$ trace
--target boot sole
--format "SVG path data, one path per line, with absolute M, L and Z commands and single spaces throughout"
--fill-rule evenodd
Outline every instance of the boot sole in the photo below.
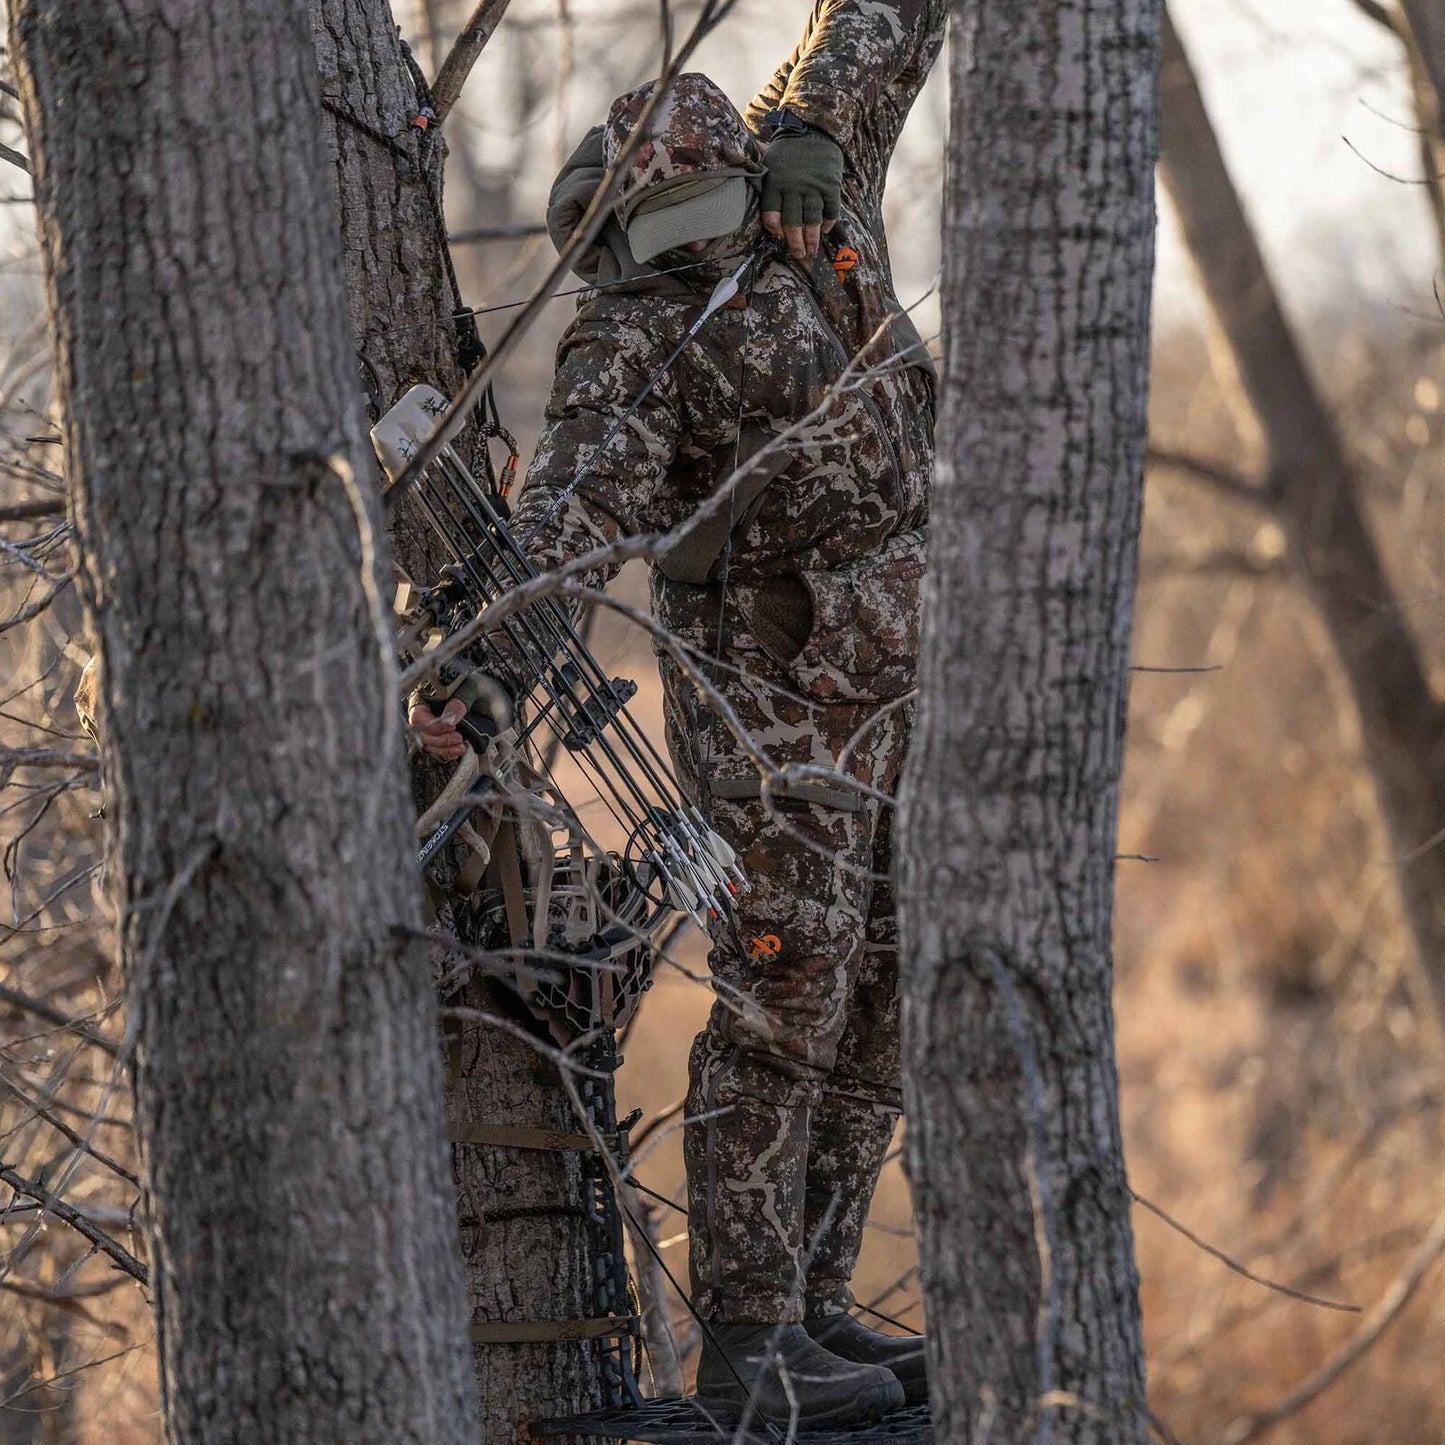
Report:
M 835 1425 L 873 1422 L 895 1411 L 906 1408 L 907 1399 L 902 1386 L 896 1383 L 870 1386 L 860 1391 L 852 1400 L 829 1411 L 811 1414 L 800 1414 L 797 1421 L 798 1429 L 803 1431 Z M 697 1398 L 704 1404 L 720 1405 L 739 1413 L 747 1407 L 748 1396 L 734 1391 L 706 1389 L 700 1385 Z M 791 1418 L 788 1414 L 769 1415 L 760 1406 L 754 1405 L 754 1417 L 772 1424 L 788 1425 Z

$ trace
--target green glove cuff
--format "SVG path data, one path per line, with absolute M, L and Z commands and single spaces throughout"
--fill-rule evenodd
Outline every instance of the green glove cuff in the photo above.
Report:
M 780 211 L 784 225 L 816 224 L 839 216 L 844 159 L 842 150 L 831 138 L 817 130 L 800 135 L 788 134 L 777 136 L 763 151 L 766 170 L 762 191 L 762 211 Z

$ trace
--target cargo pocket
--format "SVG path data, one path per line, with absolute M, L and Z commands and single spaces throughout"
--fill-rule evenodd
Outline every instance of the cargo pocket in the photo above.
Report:
M 914 688 L 920 635 L 921 587 L 927 559 L 923 532 L 910 532 L 891 540 L 877 553 L 837 568 L 800 574 L 812 595 L 813 626 L 805 644 L 787 666 L 805 692 L 822 701 L 888 703 Z

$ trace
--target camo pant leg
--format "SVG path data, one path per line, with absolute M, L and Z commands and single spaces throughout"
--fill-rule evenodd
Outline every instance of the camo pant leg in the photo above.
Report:
M 732 924 L 715 926 L 710 961 L 717 997 L 707 1025 L 692 1047 L 684 1149 L 689 1183 L 691 1264 L 694 1297 L 705 1318 L 738 1322 L 801 1319 L 809 1258 L 825 1258 L 828 1278 L 853 1260 L 878 1166 L 839 1162 L 839 1146 L 866 1133 L 870 1158 L 883 1156 L 873 1141 L 897 1107 L 896 977 L 884 979 L 895 955 L 869 947 L 876 886 L 872 878 L 884 806 L 859 794 L 818 801 L 791 799 L 775 803 L 773 815 L 758 797 L 736 796 L 757 773 L 741 749 L 676 668 L 663 660 L 668 738 L 685 785 L 738 853 L 753 886 L 740 897 Z M 829 764 L 876 707 L 869 705 L 806 706 L 761 683 L 723 676 L 717 681 L 752 738 L 775 761 Z M 897 712 L 880 720 L 853 757 L 852 775 L 887 792 L 894 788 L 907 741 L 908 718 Z M 829 1122 L 817 1161 L 819 1191 L 848 1195 L 816 1240 L 807 1235 L 810 1144 L 814 1115 Z M 867 1006 L 893 1013 L 895 1027 L 850 1026 L 860 979 L 866 976 Z M 829 1094 L 843 1040 L 849 1040 L 848 1071 L 839 1093 Z
M 875 880 L 863 954 L 834 1068 L 811 1115 L 805 1208 L 805 1238 L 813 1243 L 806 1277 L 805 1314 L 815 1316 L 849 1310 L 853 1302 L 849 1284 L 859 1256 L 870 1205 L 901 1112 L 900 1011 L 896 913 L 891 883 Z M 884 809 L 876 832 L 873 871 L 884 876 L 891 872 L 892 810 Z

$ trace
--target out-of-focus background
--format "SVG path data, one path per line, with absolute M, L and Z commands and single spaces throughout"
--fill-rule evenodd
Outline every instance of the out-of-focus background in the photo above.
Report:
M 1134 653 L 1134 674 L 1120 853 L 1116 1003 L 1129 1169 L 1137 1193 L 1258 1274 L 1368 1310 L 1388 1295 L 1445 1200 L 1441 1142 L 1445 1088 L 1350 700 L 1319 619 L 1283 564 L 1283 534 L 1267 514 L 1173 468 L 1150 470 Z M 1441 410 L 1445 381 L 1445 321 L 1433 290 L 1443 257 L 1421 172 L 1412 89 L 1400 44 L 1350 0 L 1181 0 L 1173 7 L 1276 282 L 1361 479 L 1370 524 L 1440 692 L 1445 655 Z M 526 296 L 551 255 L 545 237 L 465 239 L 538 221 L 555 167 L 614 95 L 649 77 L 658 58 L 654 8 L 640 0 L 515 0 L 449 124 L 448 216 L 466 300 L 485 309 Z M 16 1206 L 0 1217 L 9 1266 L 0 1279 L 0 1442 L 142 1442 L 158 1438 L 149 1317 L 134 1287 L 89 1256 L 75 1235 Z M 1142 1206 L 1135 1212 L 1154 1409 L 1183 1441 L 1211 1443 L 1309 1378 L 1360 1325 L 1358 1317 L 1305 1304 L 1245 1279 Z M 120 983 L 109 961 L 91 776 L 36 768 L 13 776 L 0 764 L 0 831 L 6 874 L 0 980 L 116 1038 Z M 133 1248 L 134 1188 L 92 1159 L 73 1164 L 61 1125 L 133 1167 L 127 1103 L 107 1054 L 0 997 L 0 1161 L 47 1181 Z M 1397 1445 L 1445 1440 L 1443 1266 L 1364 1355 L 1313 1403 L 1268 1433 L 1282 1445 Z M 1154 445 L 1258 476 L 1263 450 L 1222 347 L 1215 344 L 1171 214 L 1161 199 L 1152 426 Z M 27 177 L 0 166 L 0 406 L 9 468 L 0 480 L 0 507 L 53 496 L 59 484 L 47 345 Z M 74 598 L 66 591 L 49 612 L 0 636 L 0 745 L 70 754 L 85 749 L 71 697 L 85 648 Z M 888 215 L 899 293 L 933 334 L 947 87 L 942 63 L 912 117 L 889 184 Z M 620 1105 L 658 1113 L 683 1095 L 687 1045 L 710 1003 L 705 988 L 681 969 L 664 969 L 627 1044 Z M 793 46 L 807 7 L 742 0 L 695 60 L 742 105 Z M 895 1162 L 878 1190 L 857 1295 L 908 1326 L 920 1322 L 907 1186 Z M 552 348 L 576 302 L 559 298 L 497 387 L 503 418 L 530 450 L 549 380 Z M 50 518 L 4 530 L 39 542 L 0 557 L 0 616 L 28 607 L 62 582 L 70 560 Z M 398 0 L 398 17 L 430 74 L 470 6 L 461 0 Z M 656 685 L 647 641 L 610 615 L 599 624 L 598 650 L 643 684 L 644 715 L 656 720 Z M 650 1187 L 683 1203 L 679 1136 L 664 1132 L 638 1172 Z M 666 1258 L 685 1273 L 683 1216 L 658 1207 Z M 705 970 L 702 942 L 684 933 L 675 952 L 692 974 Z M 617 584 L 640 602 L 644 579 L 629 572 Z M 484 339 L 498 334 L 504 311 L 481 316 Z M 1 140 L 21 144 L 10 101 Z

